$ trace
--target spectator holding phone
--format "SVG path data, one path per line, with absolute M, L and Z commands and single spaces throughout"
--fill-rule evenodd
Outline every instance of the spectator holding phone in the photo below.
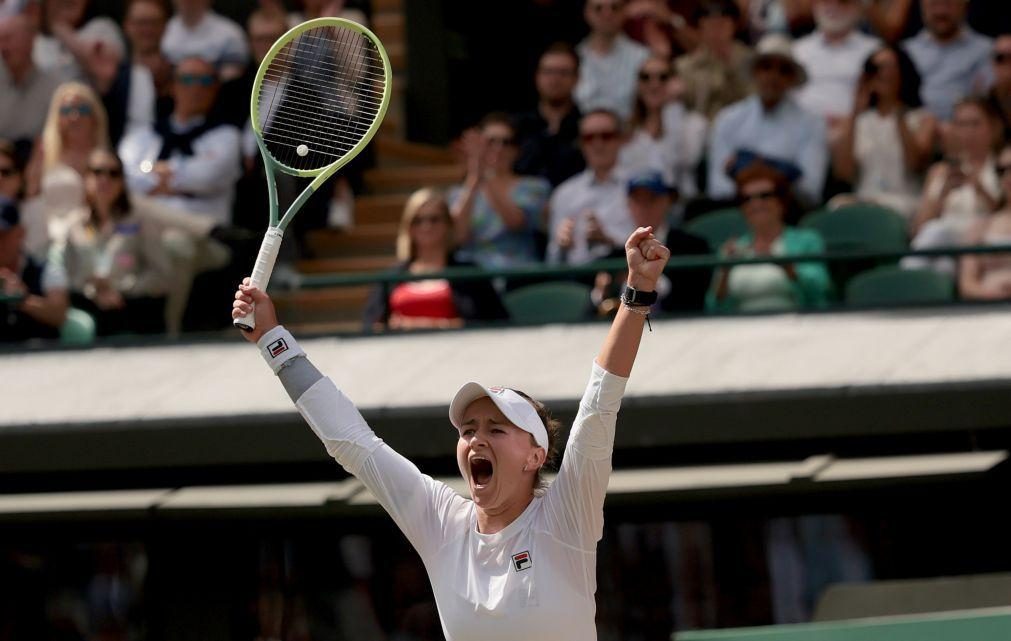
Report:
M 1011 299 L 1011 257 L 1007 254 L 962 255 L 959 267 L 959 286 L 960 296 L 964 299 L 977 300 L 1004 300 Z M 1000 178 L 1001 196 L 1001 206 L 994 214 L 982 219 L 970 229 L 967 242 L 977 245 L 1011 246 L 1011 203 L 1008 198 L 1011 194 L 1011 146 L 1005 146 L 999 155 L 996 167 Z

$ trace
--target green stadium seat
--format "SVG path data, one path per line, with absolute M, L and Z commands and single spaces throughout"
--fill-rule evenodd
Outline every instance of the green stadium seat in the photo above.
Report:
M 538 324 L 575 322 L 587 319 L 590 306 L 590 288 L 584 284 L 565 281 L 555 281 L 525 286 L 507 293 L 503 298 L 503 302 L 514 322 L 522 324 Z
M 852 278 L 846 288 L 846 305 L 854 307 L 891 306 L 946 303 L 955 300 L 955 288 L 953 279 L 949 276 L 929 269 L 904 269 L 894 266 L 883 266 L 859 274 Z
M 95 322 L 91 315 L 81 309 L 69 308 L 66 319 L 60 330 L 60 341 L 63 345 L 74 346 L 85 346 L 93 344 L 96 336 L 96 327 Z
M 686 223 L 684 227 L 686 231 L 706 239 L 714 252 L 718 251 L 727 240 L 749 233 L 750 229 L 740 209 L 736 208 L 727 208 L 706 213 Z
M 854 204 L 831 210 L 820 210 L 807 215 L 801 221 L 801 226 L 814 229 L 822 235 L 828 252 L 863 251 L 898 252 L 908 248 L 907 223 L 901 215 L 890 209 L 876 205 L 864 204 Z

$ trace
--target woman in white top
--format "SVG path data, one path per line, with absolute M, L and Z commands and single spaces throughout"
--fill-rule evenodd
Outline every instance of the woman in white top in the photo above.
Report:
M 681 202 L 697 195 L 695 171 L 701 159 L 705 144 L 707 122 L 704 116 L 687 110 L 682 104 L 672 100 L 671 82 L 674 78 L 674 69 L 669 61 L 655 56 L 647 59 L 639 69 L 637 90 L 632 115 L 629 138 L 621 150 L 618 163 L 620 168 L 629 175 L 649 170 L 660 171 L 668 183 L 677 186 Z
M 854 184 L 854 192 L 835 202 L 855 200 L 874 203 L 889 207 L 910 219 L 915 215 L 922 188 L 922 173 L 930 162 L 937 130 L 936 120 L 923 108 L 920 94 L 921 78 L 913 62 L 901 48 L 886 46 L 869 56 L 858 84 L 853 114 L 844 121 L 839 139 L 832 146 L 834 171 L 839 178 Z
M 464 499 L 447 486 L 425 475 L 373 433 L 350 400 L 310 364 L 290 334 L 278 323 L 269 297 L 244 283 L 236 294 L 232 316 L 246 315 L 255 301 L 256 329 L 245 336 L 258 347 L 330 455 L 368 487 L 422 557 L 432 585 L 446 638 L 450 641 L 472 640 L 583 641 L 595 639 L 596 546 L 603 532 L 603 504 L 610 471 L 617 410 L 638 349 L 648 306 L 621 306 L 596 360 L 555 481 L 544 490 L 540 475 L 552 449 L 557 427 L 541 404 L 514 390 L 468 383 L 458 391 L 450 407 L 450 421 L 459 432 L 456 459 L 473 499 Z M 653 290 L 671 253 L 645 228 L 638 228 L 627 240 L 628 283 L 640 296 Z
M 972 300 L 1004 300 L 1011 299 L 1011 254 L 980 254 L 961 256 L 959 268 L 959 289 L 961 298 Z M 992 215 L 981 220 L 969 232 L 967 242 L 974 245 L 1011 246 L 1011 203 L 1008 198 L 1011 193 L 1011 146 L 1005 146 L 998 157 L 996 169 L 1000 178 L 1001 194 L 1001 205 L 999 210 Z
M 967 98 L 955 105 L 950 135 L 947 146 L 950 151 L 947 159 L 934 164 L 928 173 L 922 201 L 913 224 L 914 237 L 911 246 L 915 249 L 923 249 L 964 245 L 971 228 L 997 208 L 1000 192 L 994 157 L 1003 131 L 998 117 L 986 98 Z M 911 257 L 903 260 L 903 265 L 909 267 L 930 266 L 941 271 L 954 272 L 955 260 L 950 258 L 930 259 Z

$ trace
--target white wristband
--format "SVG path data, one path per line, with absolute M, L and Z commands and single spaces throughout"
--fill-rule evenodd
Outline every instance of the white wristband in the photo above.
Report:
M 257 344 L 264 359 L 276 375 L 285 363 L 298 356 L 304 355 L 304 351 L 296 342 L 293 337 L 282 325 L 278 325 L 267 332 L 260 338 Z

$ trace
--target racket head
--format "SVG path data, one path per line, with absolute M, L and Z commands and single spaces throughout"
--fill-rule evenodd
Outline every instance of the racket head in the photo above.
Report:
M 316 178 L 317 185 L 349 162 L 369 143 L 381 124 L 389 105 L 392 81 L 392 72 L 388 56 L 381 42 L 368 28 L 348 20 L 328 17 L 307 21 L 291 29 L 275 42 L 259 66 L 250 99 L 251 124 L 265 162 L 271 167 L 294 176 Z

